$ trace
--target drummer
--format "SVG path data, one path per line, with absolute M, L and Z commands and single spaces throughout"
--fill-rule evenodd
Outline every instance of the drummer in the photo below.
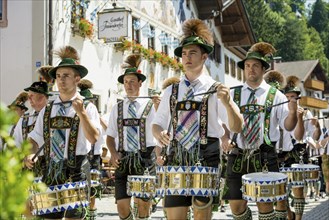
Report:
M 329 129 L 324 127 L 322 135 L 319 142 L 317 142 L 317 148 L 323 148 L 320 150 L 323 150 L 322 159 L 322 169 L 325 185 L 326 186 L 325 191 L 327 197 L 329 197 Z
M 100 173 L 101 157 L 101 150 L 102 152 L 101 146 L 105 143 L 103 135 L 103 129 L 102 129 L 99 137 L 95 144 L 91 144 L 91 149 L 88 154 L 88 157 L 90 165 L 90 169 Z M 96 201 L 96 197 L 100 199 L 100 194 L 101 190 L 100 189 L 100 184 L 98 188 L 97 186 L 91 188 L 91 194 L 88 213 L 87 218 L 88 216 L 91 220 L 95 218 L 96 218 L 97 214 Z M 80 95 L 84 97 L 85 98 L 90 99 L 94 98 L 94 97 L 90 89 L 92 89 L 93 85 L 93 84 L 90 80 L 86 79 L 81 79 L 79 83 L 78 82 L 78 87 L 80 90 Z M 101 120 L 100 123 L 101 125 Z
M 130 206 L 131 198 L 127 193 L 127 185 L 128 175 L 143 175 L 146 168 L 153 166 L 151 154 L 156 144 L 151 132 L 151 122 L 154 118 L 155 110 L 152 100 L 144 98 L 138 98 L 142 84 L 146 80 L 146 76 L 138 68 L 141 58 L 139 55 L 129 55 L 126 59 L 123 65 L 124 73 L 118 77 L 118 82 L 123 84 L 127 97 L 122 101 L 120 101 L 113 106 L 110 115 L 108 127 L 106 132 L 107 136 L 106 142 L 111 154 L 111 164 L 117 168 L 115 172 L 115 198 L 120 219 L 134 219 Z M 134 202 L 137 202 L 137 214 L 136 218 L 141 219 L 150 219 L 150 214 L 151 198 L 147 199 L 137 198 Z M 127 124 L 131 124 L 136 121 L 136 126 L 124 126 Z M 143 119 L 146 123 L 139 123 Z
M 253 45 L 249 50 L 246 56 L 247 57 L 238 63 L 238 67 L 244 71 L 246 81 L 242 87 L 238 88 L 231 92 L 235 102 L 240 106 L 241 111 L 244 115 L 245 119 L 243 131 L 237 135 L 236 141 L 236 145 L 232 145 L 231 140 L 233 133 L 226 132 L 227 139 L 222 146 L 230 149 L 228 156 L 226 175 L 226 183 L 223 198 L 228 200 L 233 214 L 234 219 L 251 219 L 252 215 L 246 200 L 242 200 L 242 193 L 240 190 L 242 186 L 242 175 L 250 173 L 260 172 L 264 170 L 275 172 L 279 172 L 275 145 L 280 136 L 279 127 L 289 131 L 293 130 L 297 122 L 297 104 L 296 100 L 292 100 L 287 104 L 281 104 L 287 101 L 286 97 L 280 91 L 266 83 L 263 77 L 266 71 L 270 66 L 270 56 L 275 52 L 275 48 L 271 45 L 265 42 L 261 42 Z M 276 214 L 273 208 L 273 202 L 257 202 L 259 219 L 276 219 Z M 264 106 L 266 102 L 267 106 L 279 104 L 264 112 L 260 106 L 257 111 L 257 105 Z
M 13 136 L 17 147 L 20 147 L 24 140 L 28 139 L 27 138 L 28 133 L 33 130 L 38 114 L 41 110 L 48 102 L 48 97 L 52 95 L 48 92 L 48 86 L 46 82 L 41 81 L 39 82 L 34 82 L 30 87 L 23 89 L 28 92 L 28 99 L 30 104 L 33 109 L 30 113 L 26 114 L 22 117 L 21 116 L 15 128 Z
M 216 82 L 204 72 L 204 64 L 207 59 L 209 54 L 213 52 L 213 42 L 212 33 L 204 22 L 198 19 L 188 19 L 183 24 L 183 38 L 179 46 L 174 51 L 175 55 L 182 58 L 182 63 L 185 70 L 185 74 L 179 83 L 174 84 L 165 89 L 152 127 L 153 133 L 161 147 L 169 146 L 169 152 L 167 164 L 171 166 L 195 166 L 198 162 L 205 166 L 218 168 L 219 164 L 219 139 L 224 134 L 223 123 L 233 132 L 240 132 L 242 129 L 242 116 L 229 94 L 229 88 Z M 193 198 L 190 196 L 176 196 L 166 196 L 164 206 L 166 210 L 168 219 L 186 219 L 189 208 L 193 201 L 194 219 L 211 219 L 212 203 L 212 199 L 208 197 L 196 196 Z M 194 96 L 194 94 L 207 92 L 211 90 L 212 94 Z M 179 109 L 169 103 L 175 103 L 175 99 L 182 104 L 176 106 L 181 108 Z M 197 105 L 191 104 L 193 97 Z M 195 107 L 200 104 L 201 111 Z M 200 103 L 203 98 L 204 102 Z
M 66 182 L 77 182 L 85 180 L 85 175 L 82 170 L 84 164 L 88 165 L 87 160 L 87 154 L 91 149 L 91 144 L 95 143 L 99 137 L 100 129 L 99 117 L 96 106 L 89 102 L 83 102 L 83 97 L 78 94 L 77 85 L 81 79 L 87 75 L 88 71 L 84 66 L 78 64 L 77 60 L 70 58 L 70 54 L 67 54 L 67 50 L 61 49 L 59 54 L 61 61 L 58 66 L 49 71 L 49 75 L 56 80 L 57 86 L 59 90 L 59 95 L 54 101 L 47 104 L 40 112 L 33 131 L 28 135 L 33 145 L 33 154 L 27 156 L 24 161 L 26 166 L 31 169 L 34 165 L 32 158 L 36 152 L 40 147 L 44 146 L 43 151 L 39 154 L 46 156 L 45 165 L 45 170 L 42 181 L 48 185 L 55 185 L 62 184 Z M 82 219 L 85 215 L 85 211 L 83 208 L 68 210 L 46 214 L 37 217 L 49 219 L 58 219 L 67 218 Z M 68 127 L 60 127 L 66 124 Z

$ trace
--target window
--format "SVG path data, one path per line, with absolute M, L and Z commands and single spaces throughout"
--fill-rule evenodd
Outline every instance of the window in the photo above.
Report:
M 228 74 L 229 74 L 229 58 L 226 54 L 225 56 L 225 73 Z
M 166 54 L 168 54 L 168 47 L 167 43 L 168 35 L 166 32 L 165 37 L 165 42 L 166 43 L 162 44 L 162 48 L 161 51 Z
M 0 0 L 0 27 L 7 27 L 8 23 L 7 16 L 7 0 Z
M 240 68 L 237 68 L 237 79 L 240 81 L 242 81 L 242 72 Z
M 148 39 L 148 48 L 156 49 L 155 48 L 155 37 L 153 34 L 151 38 L 150 36 Z M 155 32 L 153 31 L 155 31 L 153 26 L 150 26 L 150 32 L 153 33 Z
M 231 75 L 234 79 L 236 76 L 236 63 L 232 58 L 230 61 L 231 73 Z
M 132 29 L 132 40 L 136 42 L 136 43 L 140 43 L 140 20 L 138 18 L 134 18 L 133 16 L 132 25 L 133 23 L 132 27 L 133 31 Z
M 220 44 L 219 44 L 215 42 L 214 47 L 213 53 L 210 54 L 209 57 L 212 61 L 213 60 L 218 63 L 221 63 L 221 48 Z

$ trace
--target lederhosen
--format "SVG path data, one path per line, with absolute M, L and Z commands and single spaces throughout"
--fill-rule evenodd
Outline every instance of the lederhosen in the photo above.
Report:
M 152 100 L 150 100 L 146 105 L 140 118 L 123 118 L 123 101 L 118 101 L 118 116 L 117 120 L 118 130 L 118 151 L 121 155 L 121 159 L 120 166 L 115 170 L 116 186 L 116 199 L 130 198 L 122 189 L 123 186 L 126 191 L 126 184 L 123 183 L 127 181 L 127 175 L 144 175 L 145 168 L 149 168 L 150 174 L 155 174 L 154 162 L 152 161 L 151 154 L 155 146 L 147 147 L 146 142 L 146 121 L 149 114 L 151 110 L 153 105 Z M 139 142 L 140 150 L 136 152 L 128 152 L 124 150 L 124 127 L 128 127 L 133 126 L 139 127 Z
M 180 146 L 177 140 L 173 138 L 169 151 L 167 164 L 177 166 L 194 166 L 198 161 L 204 166 L 219 168 L 219 158 L 220 154 L 219 149 L 219 138 L 208 137 L 208 101 L 210 94 L 205 94 L 200 102 L 188 100 L 177 102 L 178 96 L 179 84 L 172 84 L 172 93 L 170 99 L 170 108 L 172 120 L 173 136 L 174 137 L 176 136 L 176 132 L 178 121 L 178 111 L 200 111 L 200 122 L 199 126 L 200 138 L 200 143 L 195 144 L 188 153 L 184 148 Z M 192 196 L 166 196 L 164 207 L 191 206 Z M 209 197 L 195 196 L 195 199 L 205 203 L 209 203 Z M 218 83 L 214 83 L 207 91 L 213 91 L 216 87 Z M 217 196 L 213 201 L 213 204 L 218 204 L 219 200 Z
M 49 185 L 55 185 L 62 184 L 69 181 L 74 182 L 85 180 L 85 174 L 81 171 L 81 167 L 82 163 L 87 157 L 86 155 L 76 155 L 76 148 L 78 137 L 80 119 L 76 113 L 73 117 L 59 116 L 50 118 L 51 110 L 53 106 L 54 102 L 52 101 L 46 105 L 45 109 L 44 118 L 44 149 L 45 165 L 43 171 L 44 173 L 42 181 Z M 48 171 L 51 161 L 50 153 L 51 147 L 51 134 L 50 136 L 51 129 L 70 129 L 70 133 L 68 141 L 68 153 L 67 151 L 68 158 L 64 160 L 61 175 L 55 179 L 50 179 L 56 175 L 51 175 Z M 90 102 L 84 102 L 85 108 Z
M 242 199 L 242 193 L 239 189 L 241 188 L 242 184 L 241 178 L 244 174 L 257 172 L 261 172 L 265 166 L 270 171 L 275 172 L 279 172 L 276 149 L 275 148 L 276 142 L 271 142 L 269 134 L 270 126 L 270 120 L 272 108 L 265 107 L 273 105 L 274 98 L 276 93 L 277 89 L 272 86 L 268 91 L 264 107 L 260 106 L 253 111 L 260 111 L 264 111 L 264 142 L 258 149 L 248 150 L 247 149 L 243 150 L 237 146 L 231 150 L 228 155 L 227 168 L 225 174 L 226 179 L 226 183 L 223 191 L 223 199 L 233 200 L 236 199 Z M 241 88 L 243 87 L 239 87 L 234 90 L 234 101 L 240 108 L 241 113 L 245 113 L 252 112 L 254 107 L 242 106 L 240 105 L 241 97 Z

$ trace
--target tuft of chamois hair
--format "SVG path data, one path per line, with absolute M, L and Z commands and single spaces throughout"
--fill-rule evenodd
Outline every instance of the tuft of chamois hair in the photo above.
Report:
M 292 76 L 288 76 L 286 80 L 287 82 L 287 87 L 293 88 L 294 87 L 298 87 L 299 82 L 300 84 L 300 79 L 298 77 L 291 75 Z
M 162 85 L 162 89 L 164 90 L 165 89 L 171 85 L 177 83 L 181 82 L 179 81 L 181 80 L 177 77 L 169 77 L 171 78 L 167 78 L 166 81 L 165 79 Z
M 63 47 L 62 47 L 57 50 L 56 50 L 52 53 L 62 59 L 66 58 L 70 58 L 75 60 L 78 61 L 80 60 L 79 55 L 77 51 L 74 47 L 68 45 Z
M 24 103 L 28 100 L 28 93 L 24 91 L 25 92 L 21 92 L 17 97 L 15 100 L 16 102 L 17 104 L 17 102 Z
M 279 87 L 284 87 L 285 85 L 285 77 L 279 72 L 275 70 L 271 70 L 265 73 L 267 74 L 264 75 L 264 79 L 268 84 L 277 83 L 281 86 Z
M 276 51 L 276 50 L 271 44 L 264 42 L 259 42 L 255 44 L 249 49 L 249 52 L 257 52 L 263 55 L 264 56 L 272 56 Z
M 141 56 L 137 54 L 132 54 L 130 55 L 126 58 L 124 62 L 121 66 L 123 69 L 128 68 L 138 68 L 139 64 L 140 66 L 141 60 Z
M 89 80 L 85 79 L 81 79 L 78 84 L 78 88 L 79 87 L 81 91 L 88 89 L 91 89 L 93 87 L 93 83 Z
M 184 39 L 191 36 L 198 36 L 203 39 L 206 43 L 213 46 L 214 44 L 214 42 L 212 34 L 209 28 L 208 27 L 202 20 L 198 19 L 188 19 L 183 23 L 182 30 L 183 34 L 182 38 Z
M 47 65 L 45 66 L 41 66 L 43 67 L 38 68 L 36 72 L 42 76 L 46 81 L 48 83 L 52 82 L 53 79 L 49 76 L 48 72 L 53 68 L 53 66 Z

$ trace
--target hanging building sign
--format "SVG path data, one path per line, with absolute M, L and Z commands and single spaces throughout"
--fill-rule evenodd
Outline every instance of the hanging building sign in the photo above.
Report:
M 130 11 L 129 11 L 125 9 L 109 9 L 98 13 L 98 37 L 99 39 L 103 39 L 107 42 L 116 43 L 116 42 L 120 42 L 120 39 L 124 38 L 128 38 L 131 34 L 131 24 L 130 20 L 131 21 L 130 17 L 131 15 Z

